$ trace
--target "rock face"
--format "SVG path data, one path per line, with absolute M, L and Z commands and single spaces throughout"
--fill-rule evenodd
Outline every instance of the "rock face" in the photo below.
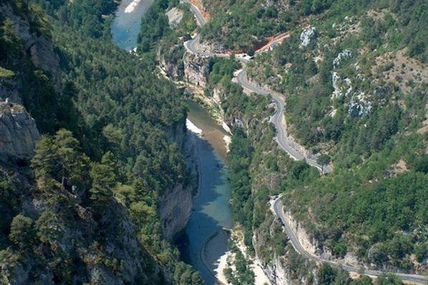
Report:
M 38 131 L 34 120 L 25 110 L 21 105 L 4 102 L 0 102 L 0 160 L 6 160 L 10 158 L 21 159 L 30 159 L 33 154 L 36 142 L 40 135 Z
M 178 44 L 173 46 L 168 49 L 164 49 L 160 50 L 159 55 L 159 60 L 161 68 L 165 71 L 166 75 L 170 78 L 174 80 L 182 80 L 184 76 L 184 65 L 183 60 L 184 48 L 182 44 Z
M 185 185 L 179 184 L 164 193 L 160 200 L 159 212 L 162 223 L 163 232 L 168 240 L 173 240 L 177 234 L 183 230 L 186 226 L 190 216 L 192 207 L 193 192 L 192 190 L 197 187 L 197 183 L 192 183 L 193 181 Z M 196 151 L 194 138 L 191 133 L 187 133 L 183 123 L 178 125 L 169 132 L 170 139 L 175 142 L 180 146 L 182 152 L 185 157 L 187 169 L 191 176 L 192 177 L 197 177 Z
M 209 72 L 208 67 L 209 59 L 199 57 L 190 53 L 185 53 L 184 58 L 184 69 L 185 79 L 190 83 L 200 87 L 205 88 Z
M 168 18 L 169 25 L 172 27 L 175 27 L 180 24 L 181 21 L 183 17 L 183 11 L 175 7 L 174 7 L 166 13 L 166 15 Z
M 316 28 L 314 27 L 308 27 L 301 33 L 300 37 L 301 43 L 301 47 L 306 47 L 310 44 L 312 40 L 316 38 Z
M 0 78 L 0 101 L 4 101 L 7 99 L 11 102 L 15 103 L 22 104 L 22 101 L 17 89 L 17 85 L 16 80 L 13 79 L 15 78 Z
M 48 35 L 32 31 L 30 24 L 31 20 L 24 15 L 18 16 L 8 4 L 0 4 L 0 15 L 12 21 L 16 34 L 23 43 L 23 52 L 29 55 L 31 61 L 35 67 L 44 70 L 51 76 L 53 84 L 57 92 L 60 91 L 60 75 L 59 58 L 57 54 L 55 53 L 53 44 Z
M 189 187 L 185 187 L 181 184 L 178 185 L 164 194 L 161 199 L 160 216 L 162 222 L 163 230 L 165 235 L 168 240 L 173 240 L 174 236 L 185 228 L 191 213 L 192 203 L 192 192 Z
M 266 265 L 265 271 L 271 283 L 275 285 L 291 285 L 292 283 L 292 279 L 290 275 L 287 271 L 285 267 L 282 263 L 280 257 L 275 256 L 272 263 L 267 266 Z
M 30 46 L 28 49 L 29 50 L 32 63 L 37 67 L 46 71 L 52 76 L 52 80 L 54 84 L 56 91 L 60 91 L 60 79 L 59 57 L 54 51 L 52 42 L 44 36 L 39 36 L 41 37 L 34 38 L 29 42 Z

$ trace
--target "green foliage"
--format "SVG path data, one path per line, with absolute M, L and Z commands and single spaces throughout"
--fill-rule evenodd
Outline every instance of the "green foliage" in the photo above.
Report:
M 19 255 L 15 253 L 10 249 L 5 249 L 7 250 L 0 250 L 0 265 L 2 269 L 2 273 L 0 276 L 0 282 L 3 284 L 9 284 L 13 278 L 13 271 L 15 267 L 19 264 L 20 259 L 20 255 Z
M 204 40 L 213 41 L 221 44 L 224 48 L 242 51 L 252 53 L 255 47 L 264 42 L 266 37 L 274 35 L 285 31 L 286 24 L 289 19 L 288 15 L 279 10 L 275 5 L 267 6 L 261 1 L 213 1 L 209 3 L 204 3 L 209 9 L 213 16 L 209 23 L 202 28 L 202 37 Z
M 355 243 L 360 248 L 359 255 L 373 263 L 383 265 L 390 263 L 396 266 L 405 266 L 406 259 L 416 250 L 414 244 L 424 244 L 428 241 L 417 232 L 428 223 L 428 213 L 423 205 L 426 204 L 428 192 L 426 186 L 428 182 L 426 175 L 420 172 L 412 171 L 390 178 L 378 178 L 377 182 L 367 185 L 363 182 L 367 179 L 362 176 L 363 170 L 370 166 L 374 169 L 381 166 L 372 159 L 365 167 L 353 174 L 338 173 L 319 181 L 315 181 L 309 188 L 296 190 L 287 195 L 287 200 L 296 200 L 308 207 L 298 209 L 296 205 L 292 206 L 301 216 L 309 208 L 316 217 L 326 225 L 326 229 L 315 231 L 315 236 L 329 244 L 335 254 L 342 255 L 346 252 L 346 247 L 342 238 L 345 233 L 349 233 L 352 238 L 345 241 Z M 386 159 L 384 154 L 379 156 L 379 159 Z M 378 175 L 384 175 L 380 167 Z M 328 202 L 329 207 L 321 207 Z M 407 237 L 404 232 L 412 233 Z M 358 238 L 365 235 L 366 239 Z
M 199 274 L 199 273 L 193 271 L 191 267 L 182 262 L 181 262 L 176 265 L 174 272 L 173 278 L 174 280 L 174 284 L 181 285 L 201 285 L 204 283 L 203 282 Z
M 322 285 L 326 285 L 335 284 L 336 279 L 337 275 L 337 271 L 327 264 L 323 264 L 320 269 L 318 274 L 319 284 Z
M 404 284 L 399 278 L 393 275 L 385 275 L 387 276 L 382 276 L 377 279 L 375 283 L 377 285 L 400 285 Z
M 51 1 L 37 0 L 49 13 L 50 19 L 36 7 L 28 8 L 26 1 L 9 1 L 21 19 L 29 22 L 32 33 L 52 42 L 55 47 L 53 56 L 60 58 L 59 74 L 50 74 L 34 67 L 15 30 L 14 23 L 0 16 L 0 65 L 15 74 L 12 88 L 16 85 L 26 108 L 35 119 L 39 130 L 44 134 L 37 145 L 30 167 L 19 166 L 19 182 L 17 187 L 9 174 L 3 177 L 3 167 L 0 173 L 0 206 L 2 213 L 0 224 L 0 248 L 22 248 L 27 241 L 26 254 L 37 267 L 52 273 L 54 277 L 66 283 L 73 283 L 74 274 L 82 282 L 88 282 L 85 266 L 102 265 L 117 278 L 125 278 L 124 264 L 116 250 L 112 253 L 105 251 L 106 244 L 126 252 L 131 245 L 138 263 L 135 280 L 125 281 L 130 283 L 144 281 L 148 275 L 155 284 L 160 282 L 159 266 L 165 272 L 174 272 L 178 284 L 201 284 L 201 278 L 189 267 L 178 267 L 178 254 L 164 238 L 158 214 L 159 198 L 166 190 L 186 181 L 187 175 L 181 150 L 174 140 L 182 136 L 186 113 L 180 97 L 181 93 L 170 82 L 157 78 L 147 60 L 136 61 L 134 57 L 114 46 L 110 40 L 110 20 L 117 3 L 113 1 Z M 36 221 L 32 241 L 20 240 L 27 237 L 28 221 L 20 216 L 11 221 L 20 211 L 23 203 L 32 203 L 33 199 L 39 203 L 40 214 L 22 212 Z M 2 265 L 1 275 L 8 276 L 7 267 Z M 131 243 L 124 246 L 124 240 Z
M 222 58 L 211 58 L 209 65 L 209 79 L 208 77 L 209 87 L 207 88 L 211 88 L 215 86 L 220 83 L 224 85 L 228 85 L 231 80 L 233 76 L 233 72 L 238 69 L 239 69 L 239 65 L 236 61 L 228 59 Z
M 117 179 L 114 173 L 114 170 L 108 162 L 104 161 L 101 163 L 94 163 L 90 172 L 90 176 L 92 180 L 92 187 L 90 190 L 91 195 L 90 197 L 93 202 L 95 206 L 106 206 L 113 196 L 113 192 L 112 190 L 115 186 L 117 182 Z
M 99 38 L 109 33 L 109 26 L 105 26 L 104 16 L 114 13 L 117 4 L 112 0 L 94 0 L 96 1 L 78 0 L 74 1 L 68 5 L 62 5 L 66 2 L 62 0 L 57 0 L 56 3 L 50 3 L 44 0 L 40 0 L 46 8 L 50 9 L 59 8 L 56 12 L 61 23 L 69 26 L 73 29 L 79 31 L 83 34 L 90 37 Z
M 288 14 L 277 4 L 274 10 L 267 12 L 268 6 L 260 7 L 261 1 L 211 1 L 205 4 L 212 14 L 213 20 L 201 30 L 205 40 L 220 44 L 221 48 L 245 51 L 258 46 L 266 36 L 291 30 L 293 35 L 271 53 L 259 54 L 255 60 L 249 63 L 249 75 L 256 80 L 270 84 L 272 88 L 287 95 L 287 118 L 291 131 L 302 143 L 315 152 L 329 152 L 318 157 L 319 164 L 328 164 L 332 159 L 335 172 L 326 177 L 320 177 L 317 172 L 303 162 L 289 162 L 283 158 L 272 141 L 267 142 L 269 130 L 262 122 L 264 112 L 259 104 L 267 104 L 261 100 L 257 104 L 252 96 L 242 96 L 242 90 L 230 82 L 234 68 L 233 62 L 215 59 L 211 63 L 206 96 L 212 94 L 213 87 L 220 91 L 225 118 L 230 122 L 242 122 L 246 129 L 234 131 L 229 159 L 232 193 L 231 204 L 234 215 L 247 235 L 256 232 L 259 241 L 266 242 L 278 254 L 290 255 L 279 236 L 270 237 L 270 217 L 266 213 L 266 205 L 270 195 L 284 191 L 288 209 L 305 224 L 307 230 L 336 256 L 342 257 L 349 251 L 354 251 L 365 262 L 413 271 L 413 254 L 420 260 L 426 258 L 426 237 L 427 213 L 423 206 L 427 201 L 427 161 L 425 152 L 426 136 L 416 134 L 426 116 L 425 84 L 408 84 L 407 90 L 382 74 L 395 69 L 391 61 L 397 50 L 426 63 L 426 4 L 421 1 L 290 1 Z M 373 284 L 367 278 L 351 281 L 346 273 L 332 268 L 321 268 L 322 284 Z M 349 87 L 344 84 L 341 97 L 333 98 L 332 72 L 337 72 L 342 81 L 347 77 L 353 86 L 349 95 L 343 95 Z M 316 36 L 307 47 L 301 47 L 301 22 L 309 23 L 317 29 Z M 347 48 L 353 55 L 334 67 L 333 60 Z M 379 58 L 385 58 L 387 62 L 383 70 L 377 65 Z M 261 253 L 269 260 L 270 249 L 258 248 Z M 227 274 L 231 279 L 234 273 L 229 270 Z M 366 95 L 359 103 L 359 94 Z M 354 32 L 355 27 L 361 28 L 361 32 Z M 246 235 L 247 246 L 251 242 Z
M 52 245 L 58 242 L 62 238 L 63 234 L 63 224 L 58 218 L 57 214 L 50 210 L 45 210 L 40 216 L 37 220 L 35 225 L 36 229 L 36 233 L 38 238 L 41 242 L 50 244 Z
M 80 189 L 84 189 L 88 186 L 88 182 L 83 179 L 89 170 L 89 161 L 88 157 L 80 152 L 80 146 L 78 141 L 73 137 L 71 132 L 61 128 L 54 137 L 46 136 L 41 138 L 36 148 L 35 154 L 32 160 L 32 166 L 34 169 L 36 179 L 53 179 L 65 185 L 74 185 Z
M 31 218 L 25 216 L 20 214 L 14 217 L 11 223 L 10 230 L 9 239 L 17 246 L 22 250 L 25 250 L 31 247 L 34 236 L 33 221 Z
M 252 197 L 251 196 L 251 182 L 250 178 L 249 167 L 253 150 L 248 139 L 242 129 L 235 129 L 230 147 L 230 151 L 228 155 L 228 164 L 230 171 L 230 178 L 231 197 L 230 201 L 232 209 L 233 219 L 244 227 L 245 231 L 245 245 L 251 245 L 252 228 L 252 211 L 254 206 Z
M 13 22 L 9 19 L 5 19 L 4 21 L 1 21 L 2 25 L 0 27 L 0 60 L 4 61 L 5 60 L 11 60 L 15 55 L 16 57 L 21 47 L 21 42 L 16 33 Z
M 11 78 L 15 76 L 15 73 L 14 72 L 4 68 L 0 67 L 0 78 Z
M 236 268 L 233 270 L 229 267 L 226 268 L 224 272 L 229 283 L 233 285 L 250 285 L 255 283 L 255 279 L 254 272 L 251 270 L 250 265 L 243 255 L 239 249 L 235 249 L 235 260 L 234 264 Z
M 139 35 L 138 40 L 141 52 L 148 52 L 153 49 L 162 38 L 169 30 L 168 19 L 165 12 L 168 7 L 168 0 L 157 0 L 148 10 L 144 16 L 141 23 L 142 31 Z

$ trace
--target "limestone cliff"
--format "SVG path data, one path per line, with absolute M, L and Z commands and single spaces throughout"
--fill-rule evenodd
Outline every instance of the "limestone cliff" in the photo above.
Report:
M 181 43 L 167 48 L 162 48 L 159 52 L 159 62 L 160 66 L 165 72 L 168 77 L 174 80 L 182 80 L 184 76 L 184 65 L 183 60 L 184 48 Z
M 33 153 L 37 139 L 40 137 L 34 120 L 21 105 L 10 103 L 4 101 L 0 103 L 0 160 L 4 161 L 12 158 L 26 160 L 30 159 Z
M 192 203 L 192 192 L 190 188 L 182 185 L 183 184 L 177 184 L 173 189 L 169 190 L 163 195 L 161 199 L 160 216 L 162 223 L 163 229 L 165 236 L 168 240 L 172 240 L 175 236 L 178 233 L 184 229 L 187 223 L 191 213 Z
M 50 38 L 50 34 L 46 31 L 34 29 L 33 25 L 41 25 L 36 21 L 40 21 L 40 19 L 36 19 L 33 14 L 17 14 L 9 4 L 0 4 L 0 12 L 1 16 L 8 19 L 12 24 L 14 29 L 14 33 L 22 45 L 22 54 L 29 55 L 29 58 L 34 66 L 47 72 L 51 77 L 56 91 L 60 91 L 60 77 L 59 58 L 54 50 L 54 46 Z
M 186 52 L 183 59 L 184 63 L 184 72 L 185 78 L 188 82 L 192 84 L 200 87 L 205 88 L 209 72 L 209 68 L 208 64 L 210 59 L 200 57 L 190 53 Z
M 183 230 L 186 226 L 190 216 L 192 207 L 192 194 L 197 184 L 195 179 L 190 179 L 184 183 L 179 183 L 172 188 L 165 191 L 160 200 L 159 214 L 162 222 L 162 226 L 165 237 L 169 240 L 173 240 L 177 234 Z M 179 145 L 182 152 L 185 157 L 187 170 L 191 178 L 197 177 L 197 170 L 195 148 L 194 140 L 191 134 L 187 133 L 184 124 L 179 124 L 169 131 L 170 139 Z

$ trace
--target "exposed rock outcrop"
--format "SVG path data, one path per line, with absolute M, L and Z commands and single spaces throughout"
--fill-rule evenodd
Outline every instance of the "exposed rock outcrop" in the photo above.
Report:
M 40 135 L 38 131 L 34 120 L 21 105 L 10 103 L 4 101 L 0 103 L 0 160 L 6 160 L 10 158 L 21 159 L 30 159 L 33 154 L 36 142 Z
M 29 50 L 32 63 L 37 67 L 47 72 L 51 75 L 54 86 L 57 92 L 60 90 L 60 82 L 59 57 L 54 51 L 52 42 L 44 36 L 39 36 L 41 37 L 34 38 L 30 41 L 31 45 L 28 50 Z
M 160 216 L 162 222 L 163 230 L 165 235 L 168 240 L 172 240 L 175 236 L 178 233 L 184 229 L 187 223 L 191 213 L 192 203 L 192 192 L 189 187 L 185 187 L 181 184 L 178 185 L 164 194 L 161 199 Z
M 198 186 L 196 181 L 191 181 L 184 185 L 180 183 L 171 189 L 168 189 L 162 196 L 160 200 L 159 214 L 162 222 L 162 226 L 165 237 L 169 240 L 173 240 L 177 234 L 185 228 L 190 217 L 192 207 L 193 189 Z M 179 124 L 170 131 L 170 138 L 180 146 L 182 152 L 185 157 L 187 169 L 191 177 L 197 177 L 198 173 L 197 170 L 195 142 L 192 134 L 186 132 L 183 124 Z
M 264 269 L 270 280 L 272 284 L 277 285 L 291 285 L 292 283 L 292 279 L 290 275 L 281 261 L 282 257 L 275 256 L 272 263 L 270 264 Z
M 31 23 L 33 21 L 24 15 L 20 15 L 18 16 L 8 4 L 0 4 L 0 14 L 7 19 L 11 20 L 15 29 L 15 33 L 22 43 L 23 48 L 23 52 L 30 55 L 30 59 L 34 66 L 47 72 L 51 77 L 56 91 L 60 91 L 60 73 L 59 58 L 57 54 L 55 53 L 53 44 L 48 35 L 42 33 L 31 28 Z
M 316 28 L 314 27 L 308 27 L 301 33 L 300 37 L 301 43 L 301 47 L 306 47 L 316 38 L 317 34 Z
M 175 7 L 174 7 L 167 12 L 166 15 L 168 18 L 169 25 L 172 27 L 174 27 L 180 24 L 180 23 L 183 18 L 183 11 Z
M 173 46 L 168 49 L 162 49 L 159 54 L 159 58 L 160 66 L 165 72 L 168 77 L 174 80 L 182 80 L 184 76 L 184 67 L 183 60 L 184 48 L 182 44 L 178 44 Z
M 208 64 L 210 59 L 200 57 L 196 55 L 189 53 L 185 53 L 184 58 L 184 69 L 185 79 L 190 83 L 200 87 L 205 88 L 209 72 L 209 68 Z

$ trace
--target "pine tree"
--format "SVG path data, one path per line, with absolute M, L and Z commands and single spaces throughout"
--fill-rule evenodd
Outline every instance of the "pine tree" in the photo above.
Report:
M 58 174 L 61 168 L 57 147 L 55 143 L 51 137 L 46 136 L 41 138 L 36 147 L 35 154 L 32 160 L 32 166 L 34 170 L 36 179 L 58 178 Z
M 92 179 L 92 187 L 90 190 L 91 195 L 90 197 L 93 202 L 95 206 L 103 206 L 110 201 L 113 196 L 113 192 L 112 191 L 115 186 L 117 182 L 114 170 L 109 164 L 98 163 L 94 163 L 91 170 L 90 175 Z
M 20 214 L 13 218 L 10 229 L 9 239 L 16 245 L 21 249 L 25 249 L 27 247 L 32 243 L 34 234 L 33 229 L 33 220 L 30 218 Z

